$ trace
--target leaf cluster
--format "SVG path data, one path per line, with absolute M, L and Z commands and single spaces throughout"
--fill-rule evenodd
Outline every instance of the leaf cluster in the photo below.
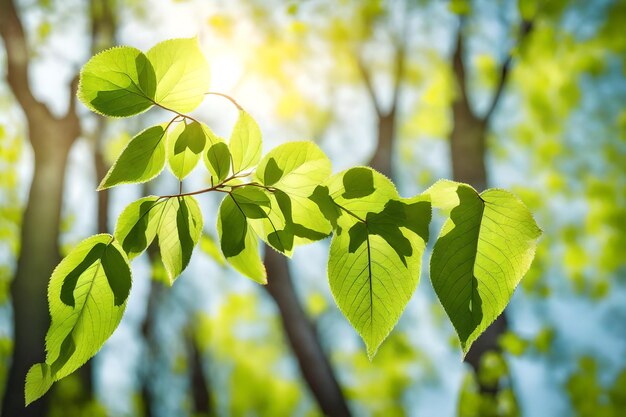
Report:
M 329 286 L 340 310 L 363 338 L 370 360 L 397 322 L 420 281 L 422 256 L 429 238 L 432 206 L 440 209 L 448 216 L 432 252 L 430 277 L 433 286 L 459 336 L 464 353 L 505 308 L 515 288 L 530 266 L 540 231 L 527 208 L 515 196 L 503 190 L 488 190 L 480 194 L 468 185 L 442 180 L 420 195 L 403 199 L 389 179 L 369 167 L 355 167 L 333 175 L 329 158 L 313 142 L 292 142 L 281 145 L 262 155 L 262 134 L 255 120 L 230 97 L 224 96 L 238 107 L 239 115 L 228 141 L 214 134 L 208 126 L 185 113 L 195 110 L 209 89 L 209 67 L 194 38 L 169 40 L 158 44 L 145 54 L 132 47 L 114 47 L 95 56 L 82 68 L 78 97 L 91 111 L 111 117 L 130 117 L 157 106 L 173 113 L 170 121 L 147 128 L 133 137 L 102 181 L 98 189 L 150 181 L 167 167 L 182 185 L 178 193 L 162 196 L 146 196 L 128 205 L 119 216 L 114 235 L 103 234 L 89 237 L 74 248 L 52 273 L 48 295 L 52 322 L 46 338 L 46 362 L 33 365 L 27 376 L 25 393 L 27 404 L 42 396 L 54 382 L 76 370 L 98 351 L 120 322 L 131 287 L 130 262 L 156 241 L 170 286 L 186 268 L 201 237 L 204 220 L 196 196 L 212 192 L 224 194 L 216 220 L 220 249 L 226 261 L 240 273 L 263 285 L 268 279 L 259 251 L 260 242 L 289 257 L 297 247 L 332 236 L 328 265 Z M 211 178 L 205 189 L 183 193 L 182 182 L 201 161 Z

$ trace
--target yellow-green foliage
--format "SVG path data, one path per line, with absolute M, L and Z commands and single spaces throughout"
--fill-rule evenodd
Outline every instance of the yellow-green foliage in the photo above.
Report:
M 406 333 L 393 331 L 379 351 L 374 361 L 370 362 L 365 353 L 361 351 L 351 352 L 339 352 L 334 356 L 335 362 L 343 364 L 353 373 L 354 378 L 344 391 L 348 398 L 368 410 L 372 416 L 381 417 L 399 417 L 406 416 L 406 408 L 403 402 L 403 397 L 411 385 L 416 382 L 413 374 L 416 367 L 429 368 L 429 364 L 416 348 L 411 344 Z
M 285 416 L 293 414 L 303 398 L 304 388 L 300 381 L 282 371 L 282 362 L 289 353 L 284 341 L 278 317 L 270 313 L 263 313 L 256 294 L 231 294 L 225 299 L 224 303 L 214 316 L 201 316 L 201 324 L 198 329 L 200 345 L 209 355 L 209 361 L 229 369 L 224 393 L 216 401 L 226 402 L 228 409 L 227 414 L 233 416 Z

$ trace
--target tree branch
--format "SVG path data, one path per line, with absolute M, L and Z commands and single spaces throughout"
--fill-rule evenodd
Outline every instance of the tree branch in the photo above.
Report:
M 357 51 L 355 55 L 358 68 L 364 82 L 373 105 L 376 112 L 379 117 L 382 116 L 382 110 L 377 96 L 374 88 L 370 72 L 363 61 L 361 56 Z
M 7 82 L 27 117 L 31 120 L 37 114 L 45 113 L 47 116 L 51 117 L 49 110 L 45 105 L 37 100 L 32 93 L 29 83 L 29 54 L 27 42 L 22 24 L 18 15 L 14 2 L 11 0 L 0 0 L 0 33 L 5 45 L 7 64 Z
M 404 11 L 402 26 L 399 37 L 394 36 L 395 52 L 395 69 L 392 102 L 389 114 L 395 114 L 399 100 L 399 98 L 401 89 L 402 79 L 404 73 L 406 61 L 406 53 L 409 22 L 409 14 L 407 10 Z
M 512 51 L 510 51 L 502 65 L 498 82 L 492 101 L 487 111 L 483 117 L 483 122 L 488 123 L 495 109 L 501 98 L 505 86 L 508 80 L 512 61 L 513 58 Z M 521 25 L 518 43 L 518 47 L 531 31 L 534 25 L 533 21 L 524 20 Z
M 471 115 L 475 116 L 472 111 L 468 98 L 468 93 L 466 79 L 466 72 L 463 58 L 464 52 L 464 48 L 463 29 L 465 24 L 463 16 L 461 17 L 457 34 L 453 56 L 453 68 L 459 91 L 459 97 L 457 100 L 462 102 L 464 106 Z

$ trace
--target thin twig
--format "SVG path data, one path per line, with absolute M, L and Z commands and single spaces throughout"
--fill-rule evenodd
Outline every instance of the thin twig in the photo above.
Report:
M 219 96 L 225 98 L 231 102 L 233 104 L 240 110 L 242 111 L 244 110 L 242 106 L 232 97 L 226 94 L 217 92 L 206 92 L 205 95 L 212 95 Z

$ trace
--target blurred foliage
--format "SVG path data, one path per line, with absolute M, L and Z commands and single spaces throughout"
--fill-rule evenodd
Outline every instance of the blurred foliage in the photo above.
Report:
M 0 245 L 4 246 L 8 249 L 10 256 L 16 256 L 19 250 L 19 239 L 21 219 L 21 208 L 18 196 L 18 191 L 20 186 L 18 168 L 23 152 L 23 142 L 21 136 L 15 132 L 15 129 L 9 129 L 0 123 Z M 5 299 L 0 294 L 0 300 Z
M 572 404 L 576 417 L 615 417 L 622 416 L 626 407 L 626 369 L 622 369 L 615 377 L 613 381 L 607 382 L 602 381 L 599 377 L 599 365 L 594 357 L 584 356 L 579 359 L 578 366 L 567 379 L 566 388 Z
M 363 352 L 341 352 L 336 354 L 333 359 L 347 367 L 355 375 L 354 382 L 345 388 L 345 393 L 349 399 L 354 401 L 372 416 L 381 417 L 386 416 L 392 417 L 408 416 L 408 411 L 404 398 L 408 388 L 415 382 L 414 368 L 418 366 L 428 367 L 426 358 L 410 342 L 406 334 L 398 331 L 391 333 L 378 353 L 374 361 L 370 361 Z
M 255 294 L 230 294 L 224 301 L 218 312 L 214 316 L 200 315 L 197 336 L 201 350 L 206 354 L 210 364 L 217 364 L 230 370 L 223 380 L 214 380 L 216 389 L 213 393 L 218 410 L 223 410 L 225 415 L 236 416 L 256 415 L 265 416 L 293 415 L 301 400 L 303 389 L 301 382 L 283 371 L 284 361 L 290 355 L 284 342 L 279 320 L 275 314 L 259 311 L 259 300 Z M 307 415 L 319 415 L 312 408 Z M 282 400 L 275 401 L 276 397 Z
M 51 397 L 51 401 L 49 413 L 49 417 L 107 417 L 107 411 L 105 407 L 93 399 L 85 401 L 86 392 L 78 373 L 74 373 L 56 384 Z
M 458 417 L 519 417 L 520 413 L 515 396 L 511 387 L 510 374 L 506 363 L 502 354 L 492 351 L 482 356 L 478 377 L 472 372 L 466 372 L 461 389 L 458 411 Z M 476 377 L 480 380 L 484 387 L 495 390 L 492 392 L 480 392 Z

